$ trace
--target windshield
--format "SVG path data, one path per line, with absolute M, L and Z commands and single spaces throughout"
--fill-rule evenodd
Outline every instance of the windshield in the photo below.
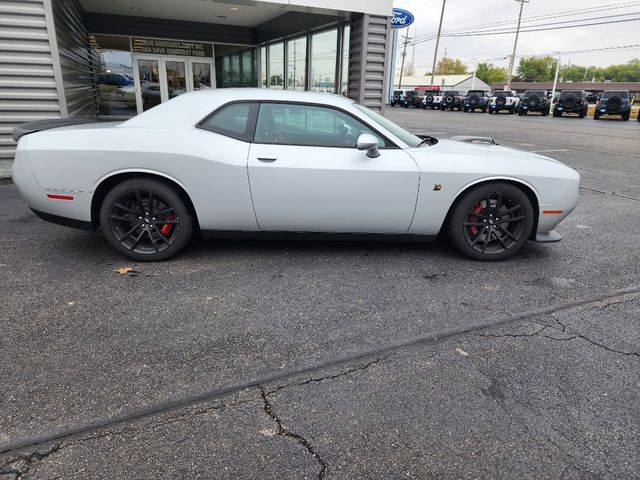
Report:
M 514 94 L 510 91 L 496 91 L 495 93 L 494 91 L 494 96 L 499 97 L 499 96 L 506 97 L 512 97 L 513 95 Z
M 469 96 L 476 95 L 480 96 L 484 96 L 485 92 L 484 91 L 474 90 L 470 90 L 467 95 Z
M 446 92 L 444 93 L 448 96 L 450 95 L 454 96 L 458 96 L 461 94 L 457 91 L 448 91 L 450 92 Z
M 616 96 L 622 98 L 629 98 L 629 92 L 627 91 L 605 91 L 603 94 L 602 98 L 607 99 Z
M 535 95 L 538 96 L 546 96 L 546 92 L 544 91 L 531 90 L 526 92 L 525 91 L 525 96 L 531 96 Z
M 357 109 L 373 120 L 378 123 L 401 140 L 411 147 L 417 147 L 422 141 L 422 139 L 412 134 L 380 114 L 358 104 L 353 104 Z

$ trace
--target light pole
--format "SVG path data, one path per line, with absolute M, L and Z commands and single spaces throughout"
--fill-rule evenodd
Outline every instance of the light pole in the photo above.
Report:
M 438 50 L 441 32 L 444 14 L 445 10 L 446 0 L 443 0 L 441 13 L 438 30 L 434 54 L 432 69 L 431 76 L 430 89 L 433 90 L 434 80 Z
M 529 3 L 529 0 L 514 0 L 520 3 L 520 8 L 519 13 L 518 22 L 514 44 L 513 51 L 510 60 L 508 72 L 508 79 L 506 89 L 507 91 L 511 89 L 511 85 L 513 69 L 514 65 L 518 39 L 519 35 L 520 28 L 522 15 L 523 11 L 523 7 L 525 3 Z
M 478 59 L 476 58 L 474 58 L 470 59 L 474 61 L 474 65 L 472 81 L 471 90 L 475 89 L 476 76 L 478 63 Z
M 558 56 L 555 74 L 553 86 L 552 91 L 550 111 L 550 113 L 553 113 L 555 106 L 554 102 L 555 94 L 560 67 L 561 59 L 561 53 L 559 52 L 555 52 Z

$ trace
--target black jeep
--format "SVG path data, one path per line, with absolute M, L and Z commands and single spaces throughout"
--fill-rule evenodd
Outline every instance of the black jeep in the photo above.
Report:
M 410 106 L 417 107 L 415 108 L 420 108 L 422 103 L 423 96 L 423 92 L 418 91 L 414 90 L 408 90 L 405 94 L 404 102 L 402 106 L 406 108 Z
M 612 91 L 605 91 L 596 105 L 594 116 L 595 121 L 599 119 L 601 115 L 620 115 L 624 121 L 629 121 L 631 110 L 631 105 L 629 91 Z
M 486 113 L 488 108 L 489 102 L 491 96 L 488 92 L 481 90 L 469 90 L 466 97 L 464 98 L 463 107 L 463 112 L 473 112 L 477 109 L 481 110 L 484 113 Z
M 518 111 L 518 115 L 526 115 L 530 112 L 540 112 L 544 116 L 548 115 L 550 110 L 550 101 L 548 97 L 548 92 L 541 90 L 527 90 L 522 97 Z
M 447 108 L 452 111 L 455 109 L 462 110 L 463 106 L 464 98 L 462 94 L 458 91 L 450 91 L 444 93 L 440 108 L 443 111 L 447 109 Z
M 563 90 L 558 98 L 553 111 L 553 117 L 560 117 L 565 113 L 574 113 L 578 114 L 580 118 L 584 118 L 586 116 L 588 109 L 587 93 L 583 90 Z

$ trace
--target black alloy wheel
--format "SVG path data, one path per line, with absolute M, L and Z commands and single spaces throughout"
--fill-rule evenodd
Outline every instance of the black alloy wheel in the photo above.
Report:
M 173 188 L 162 182 L 154 179 L 129 179 L 115 186 L 105 197 L 100 210 L 100 223 L 103 234 L 109 243 L 121 253 L 137 261 L 157 261 L 167 259 L 177 254 L 188 242 L 192 234 L 193 226 L 192 217 L 184 202 Z
M 452 243 L 460 252 L 473 259 L 487 261 L 503 260 L 515 254 L 529 238 L 533 227 L 534 215 L 532 203 L 522 190 L 511 184 L 500 182 L 482 184 L 465 193 L 456 203 L 449 217 L 447 228 Z

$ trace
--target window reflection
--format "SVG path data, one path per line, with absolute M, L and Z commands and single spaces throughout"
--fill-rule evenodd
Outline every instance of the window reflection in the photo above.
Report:
M 288 41 L 287 46 L 287 89 L 296 90 L 305 90 L 306 71 L 306 50 L 307 44 L 306 37 L 300 38 Z
M 284 88 L 284 43 L 277 43 L 269 46 L 269 61 L 270 79 L 269 84 L 271 88 L 282 89 Z
M 186 92 L 186 73 L 185 62 L 175 61 L 166 61 L 165 64 L 167 78 L 168 92 L 168 96 L 170 99 Z
M 132 57 L 129 48 L 129 37 L 114 37 L 98 35 L 90 35 L 90 45 L 94 53 L 93 57 L 95 61 L 94 71 L 98 100 L 98 111 L 100 116 L 118 116 L 131 117 L 137 113 L 132 61 Z
M 261 85 L 263 88 L 267 87 L 267 60 L 266 47 L 260 47 L 260 61 L 261 65 L 260 67 Z
M 141 89 L 142 102 L 143 112 L 161 103 L 161 95 L 158 60 L 151 60 L 137 59 Z
M 256 60 L 256 49 L 243 46 L 229 45 L 215 45 L 216 79 L 216 87 L 220 88 L 235 87 L 250 87 L 257 86 L 257 73 L 255 64 Z
M 328 31 L 316 34 L 311 37 L 311 79 L 310 83 L 312 91 L 335 93 L 336 91 L 337 39 L 337 29 L 333 29 Z
M 340 93 L 345 96 L 349 95 L 348 94 L 349 62 L 350 44 L 350 25 L 345 25 L 343 31 L 342 54 L 342 60 L 341 69 L 342 75 L 341 80 Z
M 192 68 L 193 82 L 194 90 L 207 89 L 211 88 L 211 65 L 208 63 L 197 63 L 192 63 Z

